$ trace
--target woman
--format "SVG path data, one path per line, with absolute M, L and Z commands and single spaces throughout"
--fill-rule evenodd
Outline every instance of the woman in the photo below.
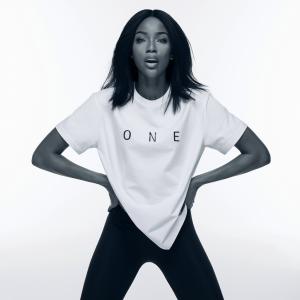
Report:
M 188 39 L 173 18 L 163 11 L 146 9 L 135 14 L 125 26 L 116 45 L 113 57 L 109 83 L 98 91 L 91 94 L 85 102 L 56 126 L 38 147 L 33 156 L 33 164 L 48 171 L 102 185 L 108 190 L 111 201 L 106 222 L 90 263 L 82 291 L 81 300 L 106 299 L 123 299 L 141 266 L 146 262 L 153 262 L 160 268 L 178 299 L 214 299 L 224 299 L 212 266 L 200 242 L 192 222 L 191 210 L 198 188 L 207 183 L 238 175 L 263 166 L 270 162 L 270 155 L 266 147 L 245 123 L 226 109 L 203 85 L 194 79 L 191 69 L 191 56 Z M 221 168 L 191 178 L 206 146 L 225 154 L 234 146 L 242 153 Z M 79 154 L 90 148 L 96 148 L 107 175 L 97 173 L 78 166 L 60 154 L 69 146 Z

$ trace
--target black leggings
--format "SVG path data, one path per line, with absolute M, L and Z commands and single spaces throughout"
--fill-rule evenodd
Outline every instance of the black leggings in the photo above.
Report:
M 119 204 L 110 211 L 107 218 L 101 235 L 89 265 L 80 300 L 118 300 L 123 299 L 139 270 L 142 265 L 147 262 L 151 262 L 157 265 L 161 270 L 176 296 L 180 300 L 224 300 L 214 271 L 208 257 L 205 252 L 194 228 L 191 215 L 191 210 L 188 210 L 187 216 L 183 225 L 172 247 L 168 250 L 161 249 L 141 232 L 132 221 L 124 209 Z

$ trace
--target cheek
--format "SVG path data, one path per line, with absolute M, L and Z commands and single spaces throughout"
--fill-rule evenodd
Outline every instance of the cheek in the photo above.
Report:
M 161 68 L 166 68 L 169 64 L 169 56 L 164 56 L 166 57 L 162 58 L 161 63 Z
M 161 44 L 160 47 L 160 52 L 164 55 L 169 55 L 171 51 L 171 47 L 170 44 Z
M 141 45 L 134 45 L 132 48 L 132 50 L 134 57 L 139 58 L 140 58 L 144 55 L 143 54 L 145 51 L 144 47 Z
M 134 61 L 136 65 L 139 65 L 142 59 L 142 57 L 140 51 L 137 49 L 133 49 L 132 54 L 133 58 L 133 62 Z
M 160 52 L 161 53 L 161 57 L 163 61 L 169 61 L 170 55 L 171 53 L 170 48 L 162 48 Z
M 135 52 L 133 56 L 134 60 L 136 65 L 139 66 L 143 65 L 144 61 L 144 57 L 142 53 L 138 52 Z

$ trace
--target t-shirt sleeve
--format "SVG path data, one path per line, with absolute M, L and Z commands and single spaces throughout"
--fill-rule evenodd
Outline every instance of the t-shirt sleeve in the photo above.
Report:
M 60 122 L 55 126 L 57 130 L 62 137 L 77 154 L 81 154 L 89 148 L 96 148 L 98 144 L 100 120 L 99 110 L 97 102 L 97 92 L 94 92 L 76 109 L 68 116 Z
M 236 143 L 242 135 L 247 127 L 247 124 L 232 113 L 214 97 L 212 93 L 208 91 L 208 96 L 207 101 L 205 107 L 204 126 L 205 130 L 204 135 L 204 146 L 217 150 L 223 154 L 226 154 Z

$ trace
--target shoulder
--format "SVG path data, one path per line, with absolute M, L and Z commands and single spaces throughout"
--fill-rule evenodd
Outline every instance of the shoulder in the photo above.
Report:
M 204 110 L 206 106 L 211 93 L 209 90 L 202 90 L 192 89 L 190 96 L 194 98 L 194 100 L 192 99 L 191 101 L 198 109 L 203 110 Z
M 110 88 L 100 89 L 98 91 L 94 92 L 93 96 L 95 97 L 95 101 L 98 107 L 103 110 L 104 109 L 108 108 L 111 106 L 111 102 L 109 100 L 111 97 L 113 93 L 114 89 L 113 87 L 108 87 Z

